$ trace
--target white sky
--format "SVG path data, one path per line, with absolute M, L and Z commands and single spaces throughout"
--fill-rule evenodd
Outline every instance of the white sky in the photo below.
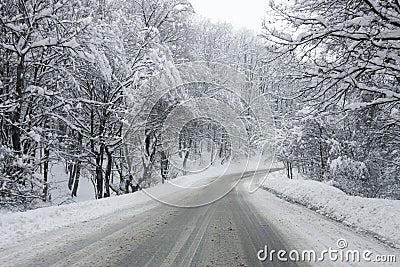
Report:
M 192 4 L 196 12 L 197 13 L 214 21 L 228 22 L 239 28 L 244 27 L 260 32 L 262 20 L 268 8 L 269 0 L 189 0 Z

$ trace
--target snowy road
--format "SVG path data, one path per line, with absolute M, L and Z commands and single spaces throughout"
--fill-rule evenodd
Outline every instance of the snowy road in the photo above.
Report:
M 320 251 L 329 247 L 336 248 L 336 241 L 340 238 L 346 239 L 352 249 L 369 249 L 376 254 L 396 255 L 399 260 L 398 250 L 387 247 L 370 237 L 359 234 L 306 208 L 286 202 L 263 190 L 259 190 L 254 194 L 249 195 L 245 190 L 249 180 L 244 178 L 244 181 L 223 198 L 209 205 L 196 208 L 176 208 L 155 202 L 131 209 L 127 209 L 111 215 L 104 219 L 97 219 L 59 229 L 34 237 L 2 250 L 0 254 L 0 266 L 7 266 L 264 266 L 303 266 L 310 265 L 321 266 L 321 262 L 299 263 L 280 262 L 276 260 L 261 263 L 257 258 L 257 252 L 267 245 L 269 249 L 282 250 L 304 249 Z M 203 202 L 214 194 L 219 194 L 237 180 L 236 175 L 227 175 L 206 187 L 189 194 L 175 194 L 171 197 L 190 205 Z M 357 263 L 331 262 L 327 259 L 322 266 L 366 266 L 365 262 Z M 143 209 L 139 214 L 136 209 Z M 397 266 L 393 263 L 386 266 Z

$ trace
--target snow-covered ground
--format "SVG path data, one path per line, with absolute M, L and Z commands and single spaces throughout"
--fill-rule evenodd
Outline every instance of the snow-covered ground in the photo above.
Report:
M 252 203 L 258 211 L 264 218 L 268 225 L 273 225 L 275 230 L 287 243 L 287 249 L 299 251 L 301 253 L 305 251 L 313 251 L 320 256 L 322 252 L 330 249 L 347 253 L 347 251 L 357 251 L 361 254 L 366 251 L 372 253 L 370 256 L 372 262 L 367 262 L 361 258 L 360 262 L 353 261 L 348 262 L 339 258 L 335 260 L 330 260 L 327 255 L 322 262 L 308 262 L 307 266 L 332 266 L 336 267 L 347 266 L 398 266 L 397 263 L 390 262 L 384 263 L 380 263 L 374 262 L 377 257 L 384 255 L 394 255 L 398 261 L 400 256 L 399 249 L 389 247 L 368 235 L 354 231 L 350 228 L 338 222 L 328 219 L 324 216 L 304 207 L 301 205 L 290 203 L 286 200 L 278 197 L 274 194 L 266 190 L 258 190 L 253 193 L 247 195 L 248 200 Z M 279 251 L 280 247 L 271 247 L 271 244 L 266 240 L 266 244 L 270 251 L 274 249 Z M 250 181 L 246 181 L 243 190 L 248 189 Z M 339 249 L 344 243 L 347 248 Z
M 184 199 L 192 191 L 179 190 L 188 187 L 200 187 L 213 181 L 217 175 L 243 172 L 243 165 L 237 164 L 226 170 L 224 165 L 213 167 L 202 173 L 180 177 L 168 183 L 131 194 L 99 200 L 93 200 L 65 205 L 42 208 L 26 212 L 0 214 L 0 248 L 7 249 L 9 255 L 17 255 L 20 250 L 20 246 L 27 247 L 39 240 L 45 244 L 43 251 L 47 250 L 60 235 L 66 236 L 68 240 L 75 238 L 75 231 L 91 231 L 92 223 L 97 222 L 95 229 L 101 229 L 99 225 L 115 224 L 116 230 L 121 226 L 117 223 L 147 212 L 153 212 L 152 207 L 163 207 L 150 196 L 155 195 L 163 197 L 174 195 Z M 349 249 L 370 250 L 379 255 L 395 255 L 399 258 L 399 250 L 389 247 L 366 235 L 360 234 L 354 231 L 340 223 L 325 218 L 322 214 L 332 216 L 343 216 L 357 205 L 363 209 L 372 210 L 364 204 L 368 201 L 383 203 L 378 200 L 359 199 L 353 203 L 338 202 L 338 198 L 350 200 L 354 199 L 345 195 L 341 191 L 326 184 L 303 180 L 286 180 L 284 171 L 279 171 L 270 175 L 263 185 L 291 197 L 296 201 L 311 208 L 317 207 L 320 214 L 296 204 L 292 204 L 266 190 L 260 189 L 251 194 L 239 193 L 248 199 L 273 227 L 282 238 L 288 242 L 287 247 L 291 249 L 305 250 L 310 249 L 321 251 L 330 247 L 335 248 L 337 240 L 341 238 L 346 240 L 349 245 Z M 377 221 L 382 223 L 382 229 L 378 234 L 384 236 L 383 230 L 394 235 L 386 239 L 395 242 L 398 227 L 396 213 L 398 202 L 394 202 L 394 207 L 391 211 L 394 217 L 385 224 L 380 220 L 373 221 L 367 211 L 361 214 L 358 210 L 358 221 L 356 225 L 363 229 L 369 230 L 365 224 L 369 222 L 377 228 Z M 244 183 L 237 189 L 244 190 L 250 187 L 251 182 L 258 181 L 249 175 L 245 175 Z M 267 169 L 271 165 L 265 164 L 257 169 L 257 164 L 251 163 L 245 171 Z M 341 266 L 338 262 L 327 266 Z M 36 250 L 30 252 L 32 257 Z M 330 200 L 338 203 L 330 204 Z M 145 221 L 145 217 L 137 216 Z M 379 207 L 373 203 L 374 207 Z
M 86 193 L 84 197 L 79 199 L 81 202 L 41 208 L 24 212 L 6 213 L 2 212 L 0 216 L 0 248 L 7 244 L 17 242 L 29 237 L 73 224 L 88 221 L 120 211 L 128 209 L 134 210 L 138 213 L 148 210 L 154 207 L 157 203 L 154 199 L 155 195 L 159 198 L 166 199 L 169 195 L 173 195 L 183 188 L 188 187 L 199 187 L 210 183 L 216 176 L 234 173 L 240 173 L 244 171 L 243 163 L 236 164 L 225 165 L 219 165 L 213 166 L 203 172 L 195 174 L 179 177 L 170 181 L 165 184 L 161 184 L 151 188 L 131 194 L 106 198 L 108 199 L 81 201 L 89 195 Z M 247 166 L 246 171 L 252 170 L 257 168 L 258 164 L 253 162 Z M 57 170 L 58 174 L 63 171 Z M 87 192 L 90 188 L 86 188 Z
M 166 199 L 184 187 L 200 187 L 209 183 L 218 175 L 244 172 L 243 162 L 242 164 L 231 164 L 227 170 L 225 165 L 218 165 L 200 173 L 180 177 L 149 189 L 130 194 L 98 200 L 92 200 L 69 204 L 42 208 L 25 212 L 9 213 L 1 213 L 0 218 L 0 248 L 27 238 L 57 229 L 89 221 L 122 211 L 129 210 L 131 214 L 139 214 L 158 205 L 152 196 L 158 196 Z M 261 186 L 288 200 L 299 203 L 326 216 L 358 229 L 374 233 L 387 242 L 399 246 L 400 242 L 399 224 L 400 220 L 400 206 L 399 201 L 361 198 L 348 196 L 338 189 L 327 184 L 314 181 L 298 179 L 291 180 L 287 179 L 284 170 L 268 174 L 267 178 Z M 278 210 L 287 207 L 284 200 L 277 201 L 271 194 L 265 190 L 260 189 L 249 195 L 249 197 L 261 211 L 267 210 L 270 217 L 274 202 L 280 204 L 279 208 L 274 209 L 274 218 L 268 218 L 288 223 L 291 228 L 290 233 L 294 235 L 296 231 L 305 233 L 303 224 L 309 224 L 312 230 L 314 223 L 327 224 L 323 219 L 312 222 L 315 218 L 311 210 L 308 218 L 306 213 L 304 218 L 291 218 L 296 215 L 290 211 Z M 279 165 L 264 164 L 259 167 L 257 163 L 251 162 L 244 171 L 259 170 L 264 170 L 270 167 L 280 167 Z M 249 189 L 251 182 L 263 181 L 260 179 L 246 179 L 246 185 Z M 298 207 L 299 211 L 295 214 L 304 213 L 304 208 Z M 335 233 L 332 229 L 331 240 Z M 258 174 L 259 178 L 264 176 Z
M 400 200 L 373 199 L 350 196 L 338 189 L 328 184 L 310 180 L 296 179 L 291 180 L 286 177 L 285 170 L 269 174 L 263 183 L 262 188 L 266 189 L 287 200 L 301 204 L 323 215 L 343 223 L 356 229 L 374 234 L 374 236 L 395 246 L 400 247 Z M 259 191 L 258 194 L 263 194 Z

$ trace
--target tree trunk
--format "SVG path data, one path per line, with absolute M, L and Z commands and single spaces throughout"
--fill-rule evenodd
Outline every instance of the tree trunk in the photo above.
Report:
M 152 170 L 155 159 L 156 151 L 157 137 L 153 134 L 155 133 L 146 133 L 145 140 L 144 154 L 142 157 L 143 171 L 143 175 L 142 179 L 138 179 L 137 183 L 139 187 L 143 181 L 148 183 L 152 175 Z
M 48 146 L 47 145 L 44 149 L 44 155 L 43 174 L 43 200 L 46 201 L 47 201 L 48 191 L 48 178 L 49 160 L 50 150 Z
M 142 180 L 138 179 L 137 184 L 142 184 L 143 180 L 144 181 L 146 182 L 150 180 L 152 175 L 151 164 L 149 163 L 144 166 L 143 174 L 143 178 L 141 179 Z
M 104 146 L 105 145 L 101 145 L 99 153 L 97 154 L 96 161 L 96 183 L 97 197 L 95 198 L 99 199 L 103 198 L 104 187 L 103 172 L 102 166 L 103 166 Z
M 168 178 L 167 171 L 168 173 L 169 165 L 169 161 L 167 156 L 164 150 L 162 150 L 161 153 L 161 172 L 162 182 L 164 185 L 165 180 L 169 179 Z
M 75 177 L 76 165 L 73 161 L 69 166 L 69 169 L 68 167 L 70 174 L 69 172 L 69 177 L 68 186 L 69 190 L 72 190 L 72 188 L 74 181 Z
M 287 173 L 288 180 L 289 179 L 293 179 L 293 170 L 292 172 L 293 167 L 292 164 L 288 159 L 285 164 L 286 169 Z
M 104 197 L 110 197 L 110 179 L 112 171 L 112 160 L 113 160 L 112 156 L 112 152 L 109 151 L 107 147 L 105 149 L 107 156 L 107 164 L 105 174 L 105 190 Z
M 24 56 L 21 56 L 20 59 L 19 63 L 17 67 L 16 91 L 16 96 L 18 104 L 14 112 L 13 111 L 12 122 L 12 129 L 11 127 L 12 135 L 12 143 L 13 149 L 16 153 L 17 155 L 21 155 L 21 139 L 20 122 L 23 102 L 24 102 L 23 98 L 24 76 Z
M 72 191 L 71 196 L 76 198 L 78 189 L 80 178 L 81 162 L 79 158 L 76 161 L 74 175 L 74 182 Z M 82 134 L 78 133 L 78 142 L 79 152 L 82 153 L 82 141 L 83 137 Z
M 71 195 L 72 197 L 76 197 L 77 196 L 77 192 L 79 184 L 80 176 L 80 162 L 79 159 L 75 166 L 75 176 L 73 188 Z
M 319 147 L 320 161 L 321 165 L 320 174 L 320 181 L 324 180 L 323 179 L 324 174 L 325 170 L 325 163 L 323 155 L 323 151 L 322 138 L 322 128 L 319 124 Z
M 100 156 L 97 156 L 96 161 L 96 183 L 97 199 L 101 199 L 103 196 L 103 177 L 102 172 L 101 161 Z
M 128 177 L 130 178 L 125 180 L 124 189 L 125 194 L 128 194 L 129 192 L 129 188 L 131 184 L 132 179 L 132 175 L 131 175 Z
M 189 156 L 190 151 L 189 150 L 188 148 L 187 151 L 186 151 L 183 163 L 183 174 L 186 175 L 187 173 L 186 169 L 187 165 L 187 160 Z

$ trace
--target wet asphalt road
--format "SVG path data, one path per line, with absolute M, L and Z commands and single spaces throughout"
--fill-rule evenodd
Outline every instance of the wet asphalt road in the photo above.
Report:
M 143 241 L 142 245 L 137 247 L 125 256 L 117 265 L 132 266 L 267 266 L 295 266 L 288 263 L 269 262 L 268 265 L 259 261 L 256 253 L 267 244 L 272 248 L 283 250 L 286 246 L 279 234 L 265 219 L 260 216 L 251 204 L 247 202 L 243 191 L 235 189 L 221 199 L 209 205 L 195 208 L 182 208 L 177 210 L 173 208 L 167 208 L 171 213 L 157 231 L 150 237 Z

